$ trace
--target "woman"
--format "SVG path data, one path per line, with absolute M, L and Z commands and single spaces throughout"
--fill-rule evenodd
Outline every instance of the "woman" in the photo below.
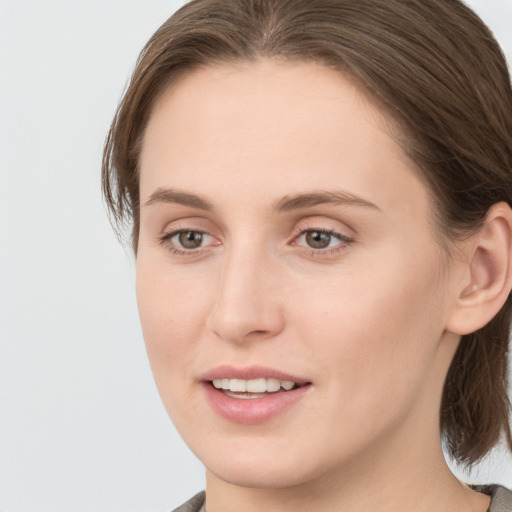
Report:
M 512 448 L 506 387 L 508 338 L 510 321 L 512 198 L 512 92 L 504 58 L 486 26 L 457 0 L 195 0 L 182 8 L 157 31 L 144 49 L 112 125 L 105 148 L 103 171 L 104 193 L 115 222 L 132 221 L 132 244 L 137 257 L 137 299 L 148 355 L 163 402 L 183 438 L 207 468 L 207 490 L 177 510 L 237 511 L 267 510 L 378 511 L 512 511 L 512 493 L 497 485 L 470 489 L 454 477 L 443 460 L 442 441 L 458 462 L 472 464 L 483 457 L 503 436 Z

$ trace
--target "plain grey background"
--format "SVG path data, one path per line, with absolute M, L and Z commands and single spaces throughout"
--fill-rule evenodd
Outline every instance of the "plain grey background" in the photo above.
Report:
M 151 34 L 183 1 L 88 0 L 0 0 L 0 460 L 0 511 L 5 512 L 139 512 L 171 510 L 205 485 L 202 467 L 180 440 L 161 405 L 147 362 L 135 305 L 133 259 L 117 242 L 109 226 L 101 200 L 99 171 L 103 139 L 140 49 Z M 491 26 L 512 61 L 512 0 L 474 0 L 469 2 Z M 510 456 L 499 450 L 470 477 L 474 481 L 493 481 L 512 486 L 512 463 Z

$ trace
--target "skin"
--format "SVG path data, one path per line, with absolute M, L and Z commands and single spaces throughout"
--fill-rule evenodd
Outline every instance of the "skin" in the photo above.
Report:
M 161 398 L 184 440 L 207 467 L 207 511 L 374 510 L 377 502 L 381 511 L 486 511 L 490 499 L 470 490 L 451 475 L 441 451 L 439 411 L 443 380 L 469 316 L 468 298 L 493 271 L 473 272 L 471 266 L 478 242 L 471 239 L 450 258 L 441 248 L 433 221 L 429 192 L 418 178 L 415 166 L 385 129 L 389 120 L 355 85 L 341 75 L 317 64 L 264 61 L 234 66 L 215 66 L 192 72 L 170 87 L 155 106 L 144 138 L 140 163 L 141 222 L 137 261 L 137 298 L 147 350 Z M 222 363 L 238 367 L 263 365 L 302 377 L 312 383 L 303 398 L 270 421 L 255 425 L 235 424 L 218 415 L 207 402 L 200 376 Z M 285 199 L 314 192 L 341 192 L 355 200 L 279 209 Z M 203 232 L 202 245 L 193 250 L 181 246 L 177 230 Z M 316 230 L 331 231 L 328 249 L 311 248 L 306 235 Z M 506 223 L 500 220 L 492 232 L 509 233 Z M 164 196 L 162 189 L 195 196 Z

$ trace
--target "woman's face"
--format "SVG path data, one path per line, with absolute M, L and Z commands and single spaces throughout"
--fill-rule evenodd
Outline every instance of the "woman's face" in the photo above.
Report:
M 444 376 L 458 338 L 445 330 L 451 300 L 451 265 L 438 245 L 432 223 L 428 192 L 413 170 L 413 164 L 385 130 L 385 118 L 350 81 L 332 70 L 312 63 L 261 63 L 206 68 L 190 74 L 168 89 L 155 107 L 144 138 L 140 166 L 141 219 L 137 263 L 137 297 L 147 350 L 161 397 L 177 429 L 211 474 L 233 484 L 261 487 L 282 487 L 307 482 L 338 471 L 389 463 L 390 458 L 439 448 L 438 411 Z

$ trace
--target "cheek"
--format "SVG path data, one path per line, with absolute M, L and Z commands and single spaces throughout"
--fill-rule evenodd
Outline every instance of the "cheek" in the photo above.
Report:
M 304 290 L 295 294 L 295 311 L 299 313 L 294 322 L 297 326 L 296 336 L 302 340 L 320 367 L 325 368 L 325 384 L 332 395 L 333 402 L 343 407 L 350 403 L 362 409 L 388 407 L 390 393 L 403 397 L 403 403 L 417 391 L 428 378 L 428 374 L 434 363 L 437 347 L 443 333 L 443 298 L 436 274 L 437 259 L 423 255 L 422 259 L 397 253 L 382 259 L 383 265 L 366 266 L 364 271 L 344 273 L 342 277 L 319 287 L 319 292 L 312 295 Z
M 158 388 L 176 389 L 175 384 L 181 386 L 184 381 L 183 373 L 189 371 L 199 351 L 198 343 L 204 326 L 205 316 L 209 308 L 207 293 L 200 293 L 198 283 L 183 281 L 169 273 L 165 266 L 160 267 L 152 261 L 147 263 L 143 257 L 139 257 L 137 264 L 137 280 L 136 284 L 138 309 L 148 356 Z M 172 382 L 174 386 L 166 386 Z

